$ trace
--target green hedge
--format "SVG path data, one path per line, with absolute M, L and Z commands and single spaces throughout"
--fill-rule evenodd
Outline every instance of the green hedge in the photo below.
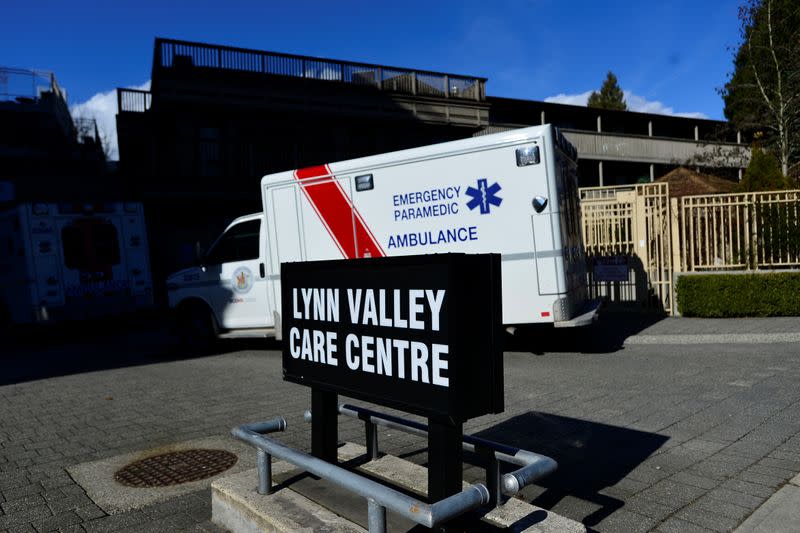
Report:
M 794 272 L 782 273 L 690 275 L 679 276 L 677 283 L 677 296 L 679 312 L 684 316 L 705 317 L 784 316 L 800 316 L 800 273 Z

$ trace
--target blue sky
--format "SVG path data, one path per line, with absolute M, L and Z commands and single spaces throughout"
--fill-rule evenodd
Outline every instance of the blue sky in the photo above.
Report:
M 319 1 L 269 2 L 213 1 L 109 2 L 29 0 L 5 0 L 0 18 L 0 65 L 53 71 L 75 105 L 99 97 L 119 86 L 140 86 L 149 80 L 154 36 L 159 36 L 276 51 L 488 77 L 487 93 L 496 96 L 583 103 L 587 92 L 598 87 L 609 69 L 615 71 L 633 109 L 667 113 L 697 113 L 715 119 L 722 118 L 722 101 L 715 89 L 723 85 L 732 66 L 730 47 L 738 42 L 737 0 L 690 0 L 633 2 L 576 0 L 478 1 Z M 99 104 L 83 108 L 86 113 L 109 113 Z

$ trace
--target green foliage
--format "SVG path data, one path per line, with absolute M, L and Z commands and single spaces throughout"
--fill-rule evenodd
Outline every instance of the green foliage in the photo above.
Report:
M 785 272 L 781 273 L 690 275 L 679 276 L 677 284 L 678 309 L 683 316 L 712 318 L 756 316 L 800 316 L 800 272 Z
M 800 112 L 800 2 L 796 0 L 743 0 L 743 5 L 739 8 L 740 42 L 734 56 L 734 68 L 726 85 L 720 91 L 725 103 L 724 114 L 738 129 L 763 134 L 766 146 L 774 148 L 784 174 L 789 174 L 791 169 L 800 159 L 800 121 L 796 120 Z
M 790 183 L 783 175 L 778 161 L 773 155 L 764 151 L 757 146 L 753 146 L 751 160 L 739 186 L 740 192 L 748 192 L 780 190 L 790 188 Z
M 626 111 L 627 107 L 624 97 L 624 93 L 619 86 L 616 76 L 609 70 L 606 80 L 603 83 L 599 92 L 593 91 L 589 97 L 587 107 Z
M 798 206 L 796 202 L 777 203 L 757 202 L 753 209 L 756 225 L 759 229 L 758 257 L 754 257 L 754 252 L 750 253 L 750 264 L 753 265 L 760 260 L 767 263 L 783 258 L 800 256 L 800 217 L 798 213 Z

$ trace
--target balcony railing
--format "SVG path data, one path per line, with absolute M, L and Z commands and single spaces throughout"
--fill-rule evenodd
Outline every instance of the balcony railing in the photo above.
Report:
M 152 94 L 148 91 L 132 89 L 117 88 L 118 108 L 119 112 L 144 112 L 150 109 L 152 102 Z
M 54 74 L 50 72 L 16 68 L 0 67 L 0 101 L 34 101 L 40 99 L 43 93 L 51 92 L 66 104 L 66 96 L 56 82 Z
M 355 85 L 375 87 L 383 91 L 406 94 L 477 101 L 485 101 L 485 78 L 407 69 L 302 56 L 164 39 L 156 39 L 154 54 L 154 78 L 157 69 L 201 68 L 216 69 L 337 82 Z

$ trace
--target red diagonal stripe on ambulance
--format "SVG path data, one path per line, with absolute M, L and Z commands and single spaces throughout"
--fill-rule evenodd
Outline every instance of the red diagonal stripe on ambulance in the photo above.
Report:
M 322 222 L 345 258 L 351 259 L 368 255 L 377 257 L 386 255 L 380 245 L 326 164 L 297 170 L 294 173 L 295 178 L 302 183 L 301 188 Z

